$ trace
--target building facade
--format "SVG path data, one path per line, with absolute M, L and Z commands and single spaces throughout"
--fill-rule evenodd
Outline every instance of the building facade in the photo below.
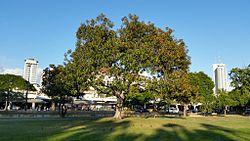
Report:
M 215 86 L 214 92 L 216 93 L 218 90 L 222 90 L 227 91 L 227 76 L 226 65 L 224 64 L 213 64 L 213 70 L 214 78 L 213 78 Z
M 28 81 L 32 84 L 36 84 L 37 83 L 36 80 L 38 65 L 38 61 L 32 58 L 28 58 L 30 59 L 26 59 L 24 65 L 24 67 L 23 78 Z

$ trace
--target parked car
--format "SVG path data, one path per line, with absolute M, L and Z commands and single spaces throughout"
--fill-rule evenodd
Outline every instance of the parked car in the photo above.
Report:
M 179 113 L 179 109 L 178 109 L 174 107 L 169 107 L 166 112 L 171 113 L 175 113 L 173 114 Z
M 250 109 L 248 108 L 247 108 L 244 113 L 246 115 L 250 115 Z
M 142 109 L 138 108 L 139 109 L 135 109 L 135 112 L 143 113 L 148 112 L 150 111 L 146 109 Z

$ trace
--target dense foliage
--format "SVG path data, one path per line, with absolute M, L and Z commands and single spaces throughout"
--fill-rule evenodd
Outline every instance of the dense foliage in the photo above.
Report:
M 43 70 L 43 80 L 42 84 L 43 86 L 42 91 L 52 98 L 52 110 L 55 110 L 55 104 L 56 102 L 59 103 L 59 111 L 61 115 L 62 116 L 64 117 L 66 113 L 65 108 L 65 103 L 69 101 L 71 99 L 67 96 L 70 96 L 70 90 L 67 85 L 65 77 L 65 73 L 64 69 L 66 69 L 61 65 L 56 66 L 52 64 L 51 65 Z
M 195 98 L 191 101 L 195 104 L 200 103 L 202 103 L 201 110 L 205 113 L 211 112 L 213 108 L 213 104 L 215 103 L 215 96 L 213 90 L 214 86 L 214 82 L 212 80 L 208 75 L 203 72 L 197 72 L 199 73 L 194 72 L 196 73 L 189 73 L 189 82 L 191 86 L 193 94 L 194 93 L 196 93 L 195 97 L 192 98 Z
M 164 30 L 158 28 L 153 24 L 140 21 L 138 16 L 131 14 L 127 17 L 122 18 L 122 27 L 116 30 L 113 29 L 114 24 L 102 14 L 95 19 L 90 20 L 80 26 L 77 32 L 77 42 L 75 51 L 69 51 L 66 57 L 66 63 L 65 61 L 68 79 L 73 88 L 72 94 L 81 94 L 91 86 L 92 86 L 101 93 L 116 96 L 117 101 L 115 118 L 120 119 L 126 97 L 139 93 L 144 94 L 148 92 L 147 88 L 154 79 L 142 77 L 141 74 L 146 72 L 155 78 L 160 87 L 162 94 L 169 98 L 175 98 L 182 102 L 187 103 L 189 98 L 189 94 L 187 78 L 188 67 L 190 63 L 190 59 L 187 55 L 187 50 L 183 41 L 175 39 L 172 34 L 172 30 L 168 28 Z
M 230 93 L 232 100 L 234 103 L 231 105 L 236 106 L 236 105 L 241 106 L 247 106 L 245 105 L 249 104 L 250 96 L 250 65 L 245 68 L 234 68 L 230 71 L 229 75 L 232 81 L 231 84 L 234 88 Z
M 30 83 L 20 76 L 13 75 L 9 74 L 0 74 L 0 101 L 6 101 L 5 108 L 5 110 L 7 110 L 8 102 L 15 101 L 24 102 L 24 93 L 27 91 L 35 91 L 35 90 L 34 86 L 30 84 Z

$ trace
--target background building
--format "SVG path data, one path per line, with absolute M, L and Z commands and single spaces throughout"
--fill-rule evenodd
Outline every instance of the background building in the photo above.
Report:
M 227 91 L 227 76 L 226 65 L 224 64 L 213 64 L 213 70 L 214 78 L 213 78 L 215 85 L 215 89 L 214 89 L 216 93 L 219 90 L 223 90 Z
M 27 98 L 28 109 L 37 110 L 44 110 L 49 107 L 47 105 L 50 99 L 49 97 L 40 91 L 40 87 L 37 83 L 38 64 L 38 61 L 32 58 L 28 58 L 27 60 L 26 58 L 24 65 L 23 78 L 31 83 L 35 87 L 36 91 L 28 91 Z
M 36 59 L 30 58 L 28 59 L 26 59 L 25 62 L 24 67 L 23 78 L 30 82 L 31 84 L 35 84 L 37 83 L 36 80 L 38 65 L 38 61 L 34 60 Z

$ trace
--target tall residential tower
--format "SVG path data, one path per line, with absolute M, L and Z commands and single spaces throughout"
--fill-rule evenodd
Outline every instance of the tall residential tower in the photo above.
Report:
M 224 64 L 213 64 L 214 81 L 215 85 L 215 93 L 219 90 L 223 90 L 227 91 L 227 78 L 226 65 Z
M 30 58 L 28 59 L 26 59 L 25 62 L 24 67 L 23 78 L 28 81 L 32 84 L 36 84 L 37 83 L 36 81 L 37 71 L 38 65 L 38 61 L 34 60 L 36 59 Z

